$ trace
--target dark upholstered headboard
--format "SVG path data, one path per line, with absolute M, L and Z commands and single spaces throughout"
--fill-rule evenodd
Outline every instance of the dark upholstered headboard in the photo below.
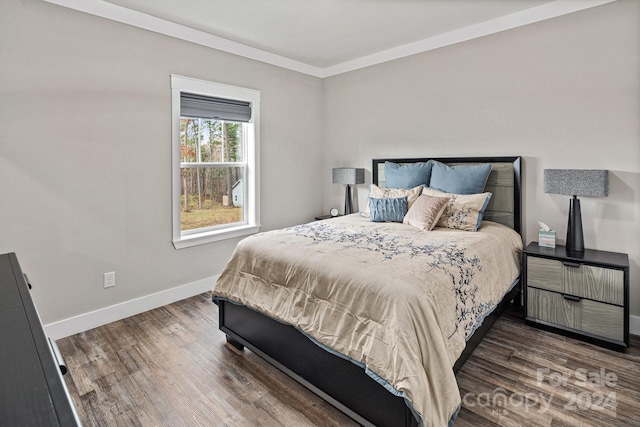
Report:
M 416 158 L 394 159 L 373 159 L 372 173 L 373 183 L 381 187 L 385 187 L 384 165 L 386 161 L 402 164 L 425 162 L 429 160 L 435 160 L 450 165 L 492 163 L 492 168 L 484 190 L 493 194 L 484 215 L 484 219 L 501 223 L 510 227 L 521 234 L 521 156 L 514 157 L 478 157 L 456 158 Z

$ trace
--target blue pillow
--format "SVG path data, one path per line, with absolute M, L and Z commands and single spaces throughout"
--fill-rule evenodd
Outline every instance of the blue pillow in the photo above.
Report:
M 429 187 L 449 193 L 464 194 L 474 194 L 483 193 L 485 185 L 492 168 L 492 164 L 470 165 L 463 165 L 449 166 L 443 163 L 433 161 L 431 177 Z
M 387 161 L 385 163 L 384 171 L 386 188 L 397 188 L 406 189 L 415 187 L 421 185 L 428 186 L 432 170 L 432 162 L 430 159 L 429 161 L 402 165 Z
M 399 198 L 369 198 L 370 221 L 375 222 L 402 222 L 408 210 L 408 201 L 407 197 L 403 197 Z

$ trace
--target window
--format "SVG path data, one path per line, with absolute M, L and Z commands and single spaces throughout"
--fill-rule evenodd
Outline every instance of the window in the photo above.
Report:
M 258 173 L 259 107 L 260 95 L 258 91 L 171 75 L 172 99 L 172 113 L 173 243 L 176 249 L 251 234 L 259 231 L 258 192 L 257 179 Z

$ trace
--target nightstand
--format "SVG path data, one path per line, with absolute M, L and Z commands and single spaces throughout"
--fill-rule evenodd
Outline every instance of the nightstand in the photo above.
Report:
M 552 248 L 539 247 L 537 242 L 532 242 L 524 249 L 524 268 L 523 272 L 524 290 L 525 320 L 530 324 L 564 332 L 599 345 L 621 351 L 629 347 L 629 263 L 627 254 L 592 250 L 588 249 L 580 253 L 568 252 L 563 245 Z

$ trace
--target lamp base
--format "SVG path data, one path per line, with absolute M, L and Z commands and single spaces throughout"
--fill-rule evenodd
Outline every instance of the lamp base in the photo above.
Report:
M 566 243 L 566 248 L 568 251 L 579 252 L 584 252 L 584 242 L 581 215 L 580 200 L 574 195 L 570 202 Z
M 344 215 L 348 215 L 352 213 L 353 211 L 352 201 L 351 188 L 349 184 L 346 184 L 345 197 L 345 204 Z

